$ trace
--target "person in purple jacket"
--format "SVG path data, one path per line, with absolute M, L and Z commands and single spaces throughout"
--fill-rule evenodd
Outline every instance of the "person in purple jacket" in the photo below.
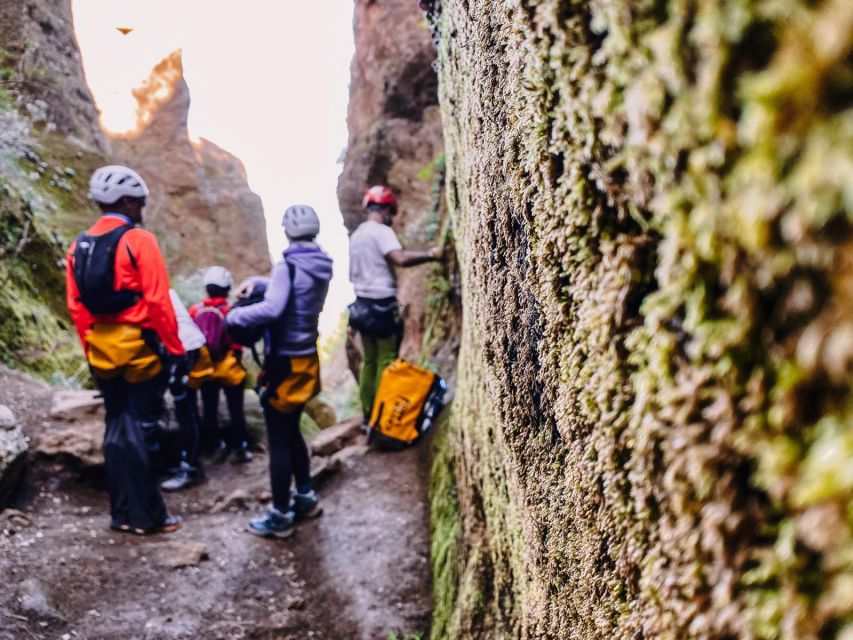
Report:
M 332 260 L 315 242 L 319 229 L 319 218 L 312 207 L 296 204 L 284 211 L 283 226 L 290 245 L 283 253 L 283 261 L 274 266 L 262 302 L 230 310 L 227 317 L 228 327 L 266 327 L 264 368 L 261 374 L 261 400 L 268 432 L 269 461 L 273 501 L 262 516 L 250 520 L 247 530 L 256 535 L 283 539 L 291 535 L 297 520 L 318 516 L 322 511 L 310 481 L 310 463 L 308 450 L 300 429 L 300 420 L 305 404 L 320 391 L 320 368 L 317 348 L 319 315 L 323 308 L 332 275 Z M 295 490 L 291 493 L 291 483 L 295 478 Z

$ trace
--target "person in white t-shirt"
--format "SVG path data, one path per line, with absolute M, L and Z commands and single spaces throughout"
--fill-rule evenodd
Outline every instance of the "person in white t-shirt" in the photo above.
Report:
M 368 218 L 350 236 L 350 277 L 357 299 L 350 307 L 350 327 L 361 334 L 364 356 L 359 378 L 360 396 L 366 423 L 369 419 L 380 375 L 385 367 L 396 359 L 402 337 L 403 324 L 400 316 L 394 267 L 410 267 L 441 259 L 441 247 L 433 247 L 426 251 L 412 251 L 403 249 L 391 226 L 397 211 L 397 201 L 389 188 L 380 185 L 369 188 L 362 201 Z

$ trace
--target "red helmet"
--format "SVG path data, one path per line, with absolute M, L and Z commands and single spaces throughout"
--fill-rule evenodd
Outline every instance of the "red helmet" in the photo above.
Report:
M 363 207 L 365 207 L 372 203 L 383 205 L 390 205 L 396 212 L 397 208 L 397 202 L 392 191 L 387 187 L 383 185 L 377 185 L 372 187 L 365 193 L 363 201 Z

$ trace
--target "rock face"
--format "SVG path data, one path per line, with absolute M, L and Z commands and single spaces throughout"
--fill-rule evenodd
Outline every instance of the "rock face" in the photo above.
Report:
M 462 267 L 465 312 L 457 396 L 451 430 L 435 470 L 433 558 L 437 599 L 433 638 L 830 638 L 851 634 L 850 561 L 853 545 L 850 522 L 853 404 L 851 179 L 853 175 L 850 62 L 853 20 L 850 3 L 785 0 L 766 13 L 757 4 L 596 2 L 477 3 L 444 0 L 441 33 L 441 96 L 447 146 L 448 194 Z
M 375 184 L 388 184 L 398 197 L 400 211 L 393 225 L 405 248 L 417 249 L 438 242 L 442 211 L 440 194 L 443 171 L 443 147 L 437 91 L 437 77 L 431 66 L 436 54 L 417 3 L 410 0 L 385 0 L 381 2 L 356 0 L 354 23 L 356 48 L 351 67 L 350 98 L 348 113 L 349 140 L 338 188 L 338 197 L 345 224 L 351 233 L 364 219 L 361 203 L 365 190 Z M 398 271 L 399 298 L 406 308 L 406 335 L 402 351 L 410 357 L 419 352 L 426 328 L 427 302 L 433 293 L 428 275 L 435 267 L 425 267 Z
M 105 417 L 103 401 L 93 391 L 69 391 L 56 393 L 50 415 L 52 422 L 51 427 L 42 434 L 35 447 L 35 453 L 40 456 L 65 462 L 78 469 L 83 469 L 104 465 L 103 442 L 105 427 Z
M 86 84 L 73 26 L 70 0 L 0 0 L 0 67 L 15 70 L 14 83 L 19 105 L 37 124 L 54 128 L 60 133 L 70 136 L 91 150 L 103 152 L 106 148 L 104 136 L 99 127 L 98 114 Z
M 187 127 L 190 99 L 189 89 L 184 78 L 180 51 L 176 51 L 156 66 L 145 84 L 134 92 L 138 105 L 138 129 L 134 132 L 111 140 L 116 156 L 139 171 L 148 183 L 152 193 L 146 213 L 146 225 L 157 234 L 172 273 L 186 275 L 197 269 L 214 264 L 228 266 L 238 280 L 247 274 L 268 273 L 270 266 L 261 200 L 248 186 L 245 169 L 240 160 L 206 139 L 195 143 L 190 140 Z
M 4 405 L 0 405 L 0 509 L 4 508 L 16 485 L 25 466 L 28 443 L 21 427 L 12 411 Z

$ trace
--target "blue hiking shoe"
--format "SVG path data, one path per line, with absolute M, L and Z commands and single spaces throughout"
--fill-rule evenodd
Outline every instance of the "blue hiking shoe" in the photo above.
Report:
M 313 489 L 303 493 L 293 490 L 291 493 L 291 500 L 290 509 L 295 515 L 296 520 L 300 520 L 314 518 L 320 516 L 323 510 L 319 503 L 318 497 Z
M 282 512 L 271 505 L 262 516 L 252 519 L 248 525 L 248 531 L 253 534 L 263 537 L 282 539 L 287 538 L 293 534 L 294 530 L 295 515 L 293 511 Z

